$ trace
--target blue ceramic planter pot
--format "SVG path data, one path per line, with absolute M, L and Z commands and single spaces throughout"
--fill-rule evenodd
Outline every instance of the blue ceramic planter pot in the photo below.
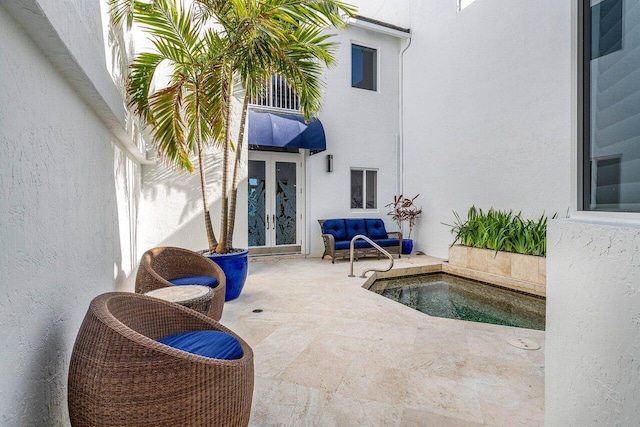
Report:
M 227 254 L 221 254 L 205 255 L 210 259 L 220 266 L 226 276 L 226 285 L 225 302 L 238 298 L 244 286 L 248 272 L 248 250 L 242 250 L 244 251 Z
M 411 239 L 403 239 L 402 246 L 402 254 L 403 254 L 407 255 L 412 253 L 413 247 L 413 240 Z

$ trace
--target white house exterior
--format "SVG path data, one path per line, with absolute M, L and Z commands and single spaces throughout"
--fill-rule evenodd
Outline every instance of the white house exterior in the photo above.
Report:
M 417 195 L 424 211 L 414 235 L 417 250 L 444 258 L 452 238 L 447 227 L 455 212 L 464 213 L 472 205 L 520 211 L 526 216 L 557 213 L 570 218 L 551 222 L 548 239 L 545 425 L 634 425 L 640 417 L 637 385 L 640 381 L 640 214 L 583 211 L 581 145 L 579 34 L 581 12 L 579 2 L 490 0 L 465 1 L 460 11 L 457 0 L 354 0 L 361 16 L 382 22 L 367 29 L 356 23 L 338 34 L 337 65 L 326 72 L 327 86 L 320 118 L 326 133 L 326 151 L 312 155 L 306 150 L 290 155 L 298 165 L 297 251 L 306 256 L 319 257 L 323 251 L 317 219 L 337 217 L 379 217 L 393 230 L 384 207 L 398 193 Z M 75 336 L 90 300 L 104 291 L 132 290 L 138 258 L 149 247 L 172 244 L 198 250 L 206 246 L 197 177 L 169 170 L 160 162 L 147 160 L 145 146 L 123 104 L 119 88 L 123 60 L 136 47 L 126 38 L 114 44 L 108 31 L 105 2 L 78 2 L 70 0 L 0 0 L 0 238 L 4 245 L 0 255 L 0 380 L 0 425 L 67 425 L 66 392 L 67 366 Z M 377 90 L 351 87 L 351 43 L 377 50 Z M 351 170 L 375 170 L 377 178 L 376 208 L 351 209 Z M 279 155 L 245 148 L 235 246 L 247 246 L 248 162 Z M 211 195 L 219 194 L 219 156 L 210 151 L 206 162 Z M 626 28 L 636 28 L 638 0 L 627 0 Z M 410 36 L 386 31 L 387 25 L 410 29 Z M 215 224 L 219 201 L 213 198 L 210 205 Z M 606 161 L 614 156 L 609 148 L 596 156 Z M 333 155 L 333 172 L 327 172 L 327 155 Z M 613 119 L 635 109 L 627 108 L 625 113 L 607 110 Z M 114 46 L 128 47 L 121 57 Z M 624 63 L 638 68 L 632 57 Z M 638 123 L 631 113 L 626 123 Z
M 307 162 L 308 214 L 309 221 L 307 234 L 309 242 L 307 253 L 311 256 L 321 256 L 324 248 L 317 219 L 360 217 L 376 217 L 385 219 L 387 210 L 384 206 L 392 201 L 397 188 L 397 141 L 399 137 L 399 54 L 407 40 L 408 34 L 391 35 L 350 25 L 335 38 L 341 44 L 336 54 L 337 66 L 327 71 L 327 86 L 323 108 L 319 117 L 324 125 L 327 137 L 327 150 L 310 157 Z M 377 49 L 378 66 L 378 90 L 374 91 L 351 87 L 351 43 Z M 375 171 L 377 175 L 376 207 L 372 209 L 351 209 L 351 171 L 361 169 Z M 327 172 L 326 155 L 333 155 L 333 172 Z M 388 229 L 394 229 L 393 222 L 386 220 Z

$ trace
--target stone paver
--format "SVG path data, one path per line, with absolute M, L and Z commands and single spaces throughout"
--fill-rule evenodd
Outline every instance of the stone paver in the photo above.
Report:
M 225 304 L 222 322 L 241 336 L 252 346 L 255 356 L 255 388 L 250 426 L 477 426 L 539 426 L 543 425 L 544 391 L 544 332 L 431 317 L 380 296 L 361 287 L 365 279 L 348 277 L 349 262 L 296 258 L 262 258 L 251 260 L 248 279 L 241 297 Z M 426 265 L 439 260 L 423 256 L 411 256 L 396 260 L 396 268 Z M 508 340 L 518 336 L 532 339 L 543 347 L 536 351 L 521 350 L 509 345 Z M 356 275 L 366 268 L 386 266 L 387 260 L 365 259 L 356 263 Z

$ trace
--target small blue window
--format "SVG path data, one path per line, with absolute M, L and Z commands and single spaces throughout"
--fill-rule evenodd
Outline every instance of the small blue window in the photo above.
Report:
M 352 87 L 369 90 L 377 91 L 377 50 L 370 48 L 352 44 Z

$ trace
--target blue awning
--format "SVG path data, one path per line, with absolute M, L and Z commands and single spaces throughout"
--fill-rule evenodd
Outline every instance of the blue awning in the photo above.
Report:
M 319 119 L 315 119 L 306 124 L 302 115 L 282 113 L 275 113 L 263 111 L 249 110 L 248 125 L 248 145 L 289 148 L 300 148 L 312 150 L 312 152 L 317 152 L 326 150 L 326 141 L 324 129 Z

